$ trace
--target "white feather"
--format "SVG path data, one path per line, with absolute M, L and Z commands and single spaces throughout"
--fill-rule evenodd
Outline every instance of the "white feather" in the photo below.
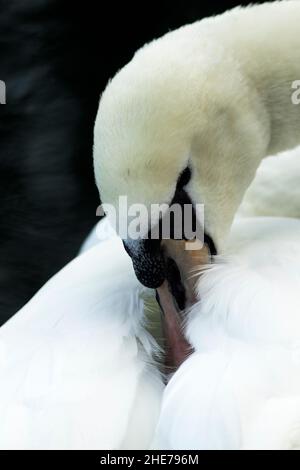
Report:
M 245 217 L 264 216 L 291 217 L 300 218 L 300 147 L 295 148 L 297 149 L 264 159 L 258 169 L 254 180 L 247 190 L 237 215 Z
M 101 449 L 148 448 L 159 411 L 162 382 L 150 356 L 156 346 L 144 328 L 144 303 L 141 297 L 143 289 L 136 280 L 130 261 L 120 241 L 116 236 L 103 242 L 77 258 L 51 279 L 31 301 L 0 329 L 0 449 Z
M 227 449 L 260 448 L 290 449 L 300 447 L 300 221 L 291 219 L 260 219 L 238 220 L 232 230 L 230 241 L 231 249 L 227 248 L 226 259 L 220 259 L 216 265 L 204 273 L 198 285 L 198 295 L 201 300 L 190 312 L 187 327 L 187 335 L 195 351 L 173 376 L 165 391 L 159 425 L 155 443 L 162 448 L 175 449 Z

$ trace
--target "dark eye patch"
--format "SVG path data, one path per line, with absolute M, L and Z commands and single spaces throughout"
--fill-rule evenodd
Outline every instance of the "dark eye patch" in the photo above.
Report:
M 188 167 L 186 167 L 180 175 L 177 182 L 176 190 L 180 190 L 184 188 L 189 182 L 191 178 L 191 169 Z
M 204 243 L 208 246 L 209 250 L 211 256 L 216 256 L 217 254 L 217 250 L 215 245 L 211 237 L 205 232 L 204 235 Z

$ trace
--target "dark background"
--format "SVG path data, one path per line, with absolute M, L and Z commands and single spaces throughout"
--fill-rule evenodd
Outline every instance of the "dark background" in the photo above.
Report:
M 93 124 L 100 94 L 109 78 L 131 58 L 135 50 L 148 41 L 184 24 L 235 6 L 240 2 L 192 1 L 179 1 L 141 2 L 137 5 L 132 2 L 107 2 L 96 1 L 76 2 L 61 0 L 0 0 L 0 79 L 7 83 L 7 104 L 0 107 L 0 324 L 5 321 L 29 300 L 39 287 L 76 254 L 84 238 L 96 221 L 95 211 L 99 202 L 92 171 L 92 144 Z

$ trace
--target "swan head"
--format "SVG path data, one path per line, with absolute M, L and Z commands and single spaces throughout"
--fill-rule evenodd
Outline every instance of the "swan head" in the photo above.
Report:
M 245 91 L 246 86 L 240 79 L 239 72 L 228 58 L 224 66 L 218 58 L 220 53 L 217 48 L 210 54 L 208 48 L 195 48 L 195 41 L 187 46 L 190 26 L 165 36 L 138 51 L 133 58 L 109 83 L 101 98 L 94 131 L 94 170 L 102 204 L 113 207 L 118 211 L 119 225 L 128 227 L 128 214 L 120 214 L 120 197 L 126 196 L 127 209 L 138 203 L 146 209 L 139 214 L 139 227 L 142 238 L 149 233 L 149 228 L 158 226 L 174 201 L 182 206 L 190 204 L 193 208 L 204 205 L 204 222 L 197 220 L 197 211 L 193 211 L 192 223 L 199 223 L 203 230 L 204 253 L 199 249 L 198 258 L 192 255 L 194 267 L 197 259 L 208 262 L 207 255 L 221 248 L 230 228 L 235 213 L 247 187 L 253 179 L 258 162 L 244 156 L 254 140 L 259 141 L 259 134 L 253 121 L 253 111 L 250 106 L 251 98 Z M 159 239 L 134 240 L 130 237 L 122 236 L 125 247 L 132 259 L 138 279 L 147 287 L 160 288 L 167 279 L 172 286 L 171 290 L 181 309 L 187 299 L 182 284 L 182 272 L 176 261 L 169 270 L 168 263 L 169 256 L 164 256 L 165 244 Z M 215 79 L 224 69 L 236 74 L 240 89 L 236 90 L 226 81 L 221 89 Z M 158 214 L 153 208 L 164 204 L 164 209 Z M 240 106 L 244 106 L 244 112 L 241 117 Z

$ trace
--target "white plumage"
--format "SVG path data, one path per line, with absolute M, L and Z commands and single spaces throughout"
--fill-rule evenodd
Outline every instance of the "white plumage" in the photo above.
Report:
M 0 449 L 110 449 L 147 448 L 150 444 L 159 411 L 162 383 L 159 373 L 153 365 L 152 353 L 155 349 L 155 343 L 143 327 L 144 315 L 144 303 L 141 296 L 144 290 L 136 280 L 130 260 L 124 251 L 121 241 L 115 235 L 77 258 L 51 279 L 31 301 L 0 329 Z
M 0 330 L 0 448 L 51 449 L 105 448 L 112 449 L 145 448 L 191 449 L 300 448 L 300 285 L 300 221 L 291 219 L 254 218 L 236 220 L 225 256 L 204 273 L 198 286 L 201 302 L 195 305 L 187 320 L 187 335 L 196 352 L 177 370 L 166 388 L 156 436 L 152 441 L 160 410 L 163 387 L 161 377 L 152 360 L 156 345 L 143 327 L 144 315 L 143 289 L 136 280 L 128 257 L 124 252 L 120 241 L 114 236 L 81 255 L 53 278 L 27 305 Z
M 198 285 L 200 302 L 194 306 L 188 320 L 187 335 L 195 351 L 172 378 L 165 391 L 156 442 L 161 448 L 178 449 L 239 449 L 246 448 L 287 449 L 300 448 L 300 220 L 259 218 L 237 220 L 230 237 L 230 246 L 234 247 L 234 253 L 227 249 L 227 259 L 220 259 L 218 263 L 204 273 Z
M 293 103 L 294 83 L 300 76 L 300 2 L 290 0 L 273 2 L 236 8 L 219 15 L 190 24 L 170 32 L 140 49 L 128 64 L 119 71 L 108 84 L 101 97 L 94 132 L 94 161 L 95 175 L 102 202 L 118 207 L 119 196 L 127 195 L 128 205 L 141 202 L 149 209 L 152 204 L 170 203 L 173 199 L 177 182 L 182 171 L 188 167 L 191 171 L 191 178 L 185 189 L 193 204 L 205 204 L 205 231 L 213 240 L 218 250 L 222 250 L 237 210 L 261 162 L 265 157 L 295 148 L 300 142 L 300 104 Z M 148 231 L 148 217 L 140 216 L 142 229 Z M 151 220 L 153 226 L 158 221 Z
M 225 249 L 226 237 L 237 209 L 262 159 L 271 154 L 299 145 L 299 109 L 291 100 L 293 82 L 299 72 L 299 2 L 290 1 L 238 9 L 212 19 L 207 19 L 170 33 L 140 50 L 133 59 L 109 84 L 101 99 L 95 130 L 94 162 L 96 178 L 103 201 L 117 206 L 118 196 L 126 195 L 129 203 L 142 202 L 148 209 L 152 203 L 172 202 L 179 175 L 187 167 L 191 169 L 191 179 L 185 188 L 192 203 L 205 203 L 207 232 L 226 256 L 203 274 L 198 285 L 199 300 L 187 317 L 187 336 L 195 351 L 173 376 L 164 392 L 162 379 L 153 358 L 157 345 L 144 326 L 144 290 L 137 281 L 121 242 L 114 235 L 91 249 L 96 240 L 93 233 L 83 248 L 83 253 L 59 273 L 20 311 L 0 331 L 0 449 L 118 449 L 154 447 L 176 449 L 300 448 L 300 222 L 292 219 L 239 219 L 233 228 Z M 241 215 L 299 215 L 294 190 L 299 190 L 296 184 L 276 184 L 283 167 L 276 163 L 272 171 L 259 170 L 256 188 L 250 187 L 240 210 Z M 270 209 L 276 192 L 285 199 L 278 212 Z
M 274 156 L 264 159 L 258 169 L 254 180 L 246 192 L 243 200 L 238 212 L 238 215 L 246 217 L 261 216 L 282 216 L 300 218 L 300 146 L 293 150 Z

